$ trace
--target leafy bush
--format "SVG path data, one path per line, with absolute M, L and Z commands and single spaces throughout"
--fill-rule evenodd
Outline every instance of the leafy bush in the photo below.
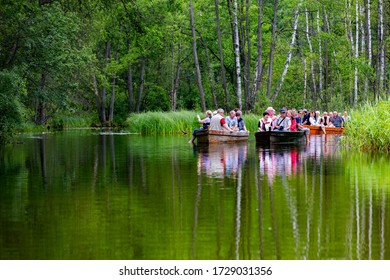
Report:
M 7 71 L 1 71 L 0 74 L 0 136 L 0 145 L 11 141 L 13 135 L 17 129 L 21 127 L 22 123 L 24 109 L 19 99 L 20 93 L 21 83 L 21 79 L 15 73 Z

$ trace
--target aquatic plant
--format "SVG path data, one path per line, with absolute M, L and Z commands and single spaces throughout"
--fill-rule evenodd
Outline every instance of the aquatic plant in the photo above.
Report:
M 364 151 L 377 151 L 389 153 L 390 149 L 390 101 L 381 101 L 376 104 L 366 103 L 355 109 L 351 110 L 350 114 L 352 119 L 346 123 L 345 136 L 343 139 L 343 143 L 350 148 L 357 148 Z

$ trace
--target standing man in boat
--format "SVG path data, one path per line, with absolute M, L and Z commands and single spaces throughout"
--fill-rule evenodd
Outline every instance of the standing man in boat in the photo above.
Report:
M 224 111 L 221 107 L 217 110 L 217 114 L 212 117 L 209 130 L 228 131 L 233 132 L 233 129 L 229 128 L 227 124 L 223 115 L 224 115 Z

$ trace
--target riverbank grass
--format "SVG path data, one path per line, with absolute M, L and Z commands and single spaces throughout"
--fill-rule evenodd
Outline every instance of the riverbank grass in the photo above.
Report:
M 180 111 L 178 112 L 148 112 L 137 114 L 131 114 L 126 121 L 126 126 L 131 132 L 145 134 L 178 134 L 182 133 L 191 134 L 194 129 L 201 127 L 201 125 L 197 121 L 197 115 L 198 113 L 201 119 L 206 117 L 204 113 L 191 111 Z M 253 132 L 257 129 L 257 125 L 259 117 L 251 114 L 243 115 L 243 116 L 247 129 Z
M 374 105 L 368 103 L 363 105 L 358 108 L 353 110 L 350 112 L 351 118 L 350 122 L 346 123 L 345 135 L 343 142 L 350 148 L 357 148 L 364 151 L 376 151 L 390 153 L 390 101 L 381 101 Z

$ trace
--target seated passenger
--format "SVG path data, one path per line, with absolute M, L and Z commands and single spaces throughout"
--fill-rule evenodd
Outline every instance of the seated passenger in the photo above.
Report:
M 289 130 L 292 131 L 298 131 L 297 123 L 296 118 L 296 110 L 294 109 L 290 110 L 288 110 L 287 113 L 287 117 L 290 118 L 291 123 L 290 128 Z
M 343 117 L 344 125 L 347 121 L 348 123 L 351 119 L 352 118 L 348 115 L 347 111 L 344 111 L 344 115 Z
M 286 114 L 286 110 L 285 109 L 281 109 L 280 111 L 280 115 L 278 119 L 276 120 L 274 130 L 281 131 L 285 131 L 289 130 L 291 124 L 290 120 L 287 116 Z
M 311 142 L 309 141 L 310 133 L 310 129 L 307 128 L 302 125 L 302 114 L 303 116 L 302 110 L 299 110 L 298 113 L 298 117 L 296 117 L 297 124 L 298 130 L 303 131 L 304 131 L 306 138 L 306 143 L 307 143 Z
M 263 114 L 263 118 L 259 119 L 258 126 L 258 130 L 261 131 L 271 131 L 273 127 L 272 126 L 272 119 L 269 114 L 268 111 L 265 111 Z
M 229 116 L 225 118 L 226 123 L 230 129 L 237 130 L 238 123 L 237 122 L 236 113 L 233 109 L 231 112 L 230 110 L 230 114 Z
M 310 125 L 309 119 L 310 115 L 308 113 L 307 109 L 303 109 L 302 112 L 301 121 L 302 119 L 302 125 Z
M 233 129 L 229 128 L 224 117 L 223 118 L 224 112 L 224 110 L 220 108 L 217 110 L 217 114 L 214 115 L 211 120 L 209 130 L 210 130 L 226 131 L 233 132 Z
M 324 112 L 323 115 L 323 117 L 321 117 L 320 124 L 322 124 L 326 127 L 329 127 L 331 125 L 330 118 L 327 112 Z
M 337 111 L 334 111 L 333 114 L 333 118 L 331 120 L 332 124 L 333 122 L 334 127 L 343 127 L 343 121 L 342 117 L 338 115 Z
M 190 139 L 189 143 L 193 143 L 196 137 L 196 133 L 199 131 L 204 130 L 208 130 L 211 120 L 213 113 L 209 110 L 207 111 L 206 112 L 206 118 L 205 118 L 202 120 L 201 120 L 199 115 L 197 115 L 198 121 L 199 124 L 203 124 L 203 126 L 201 128 L 197 129 L 194 130 L 192 136 L 191 141 Z
M 323 124 L 324 120 L 323 119 L 320 115 L 320 112 L 318 111 L 315 112 L 315 118 L 314 116 L 315 121 L 314 125 L 316 126 L 320 126 L 324 134 L 326 134 L 325 125 Z
M 241 111 L 237 111 L 236 113 L 236 117 L 238 125 L 238 129 L 239 131 L 243 131 L 245 132 L 247 131 L 244 120 L 243 119 L 241 115 L 242 115 L 242 112 Z

